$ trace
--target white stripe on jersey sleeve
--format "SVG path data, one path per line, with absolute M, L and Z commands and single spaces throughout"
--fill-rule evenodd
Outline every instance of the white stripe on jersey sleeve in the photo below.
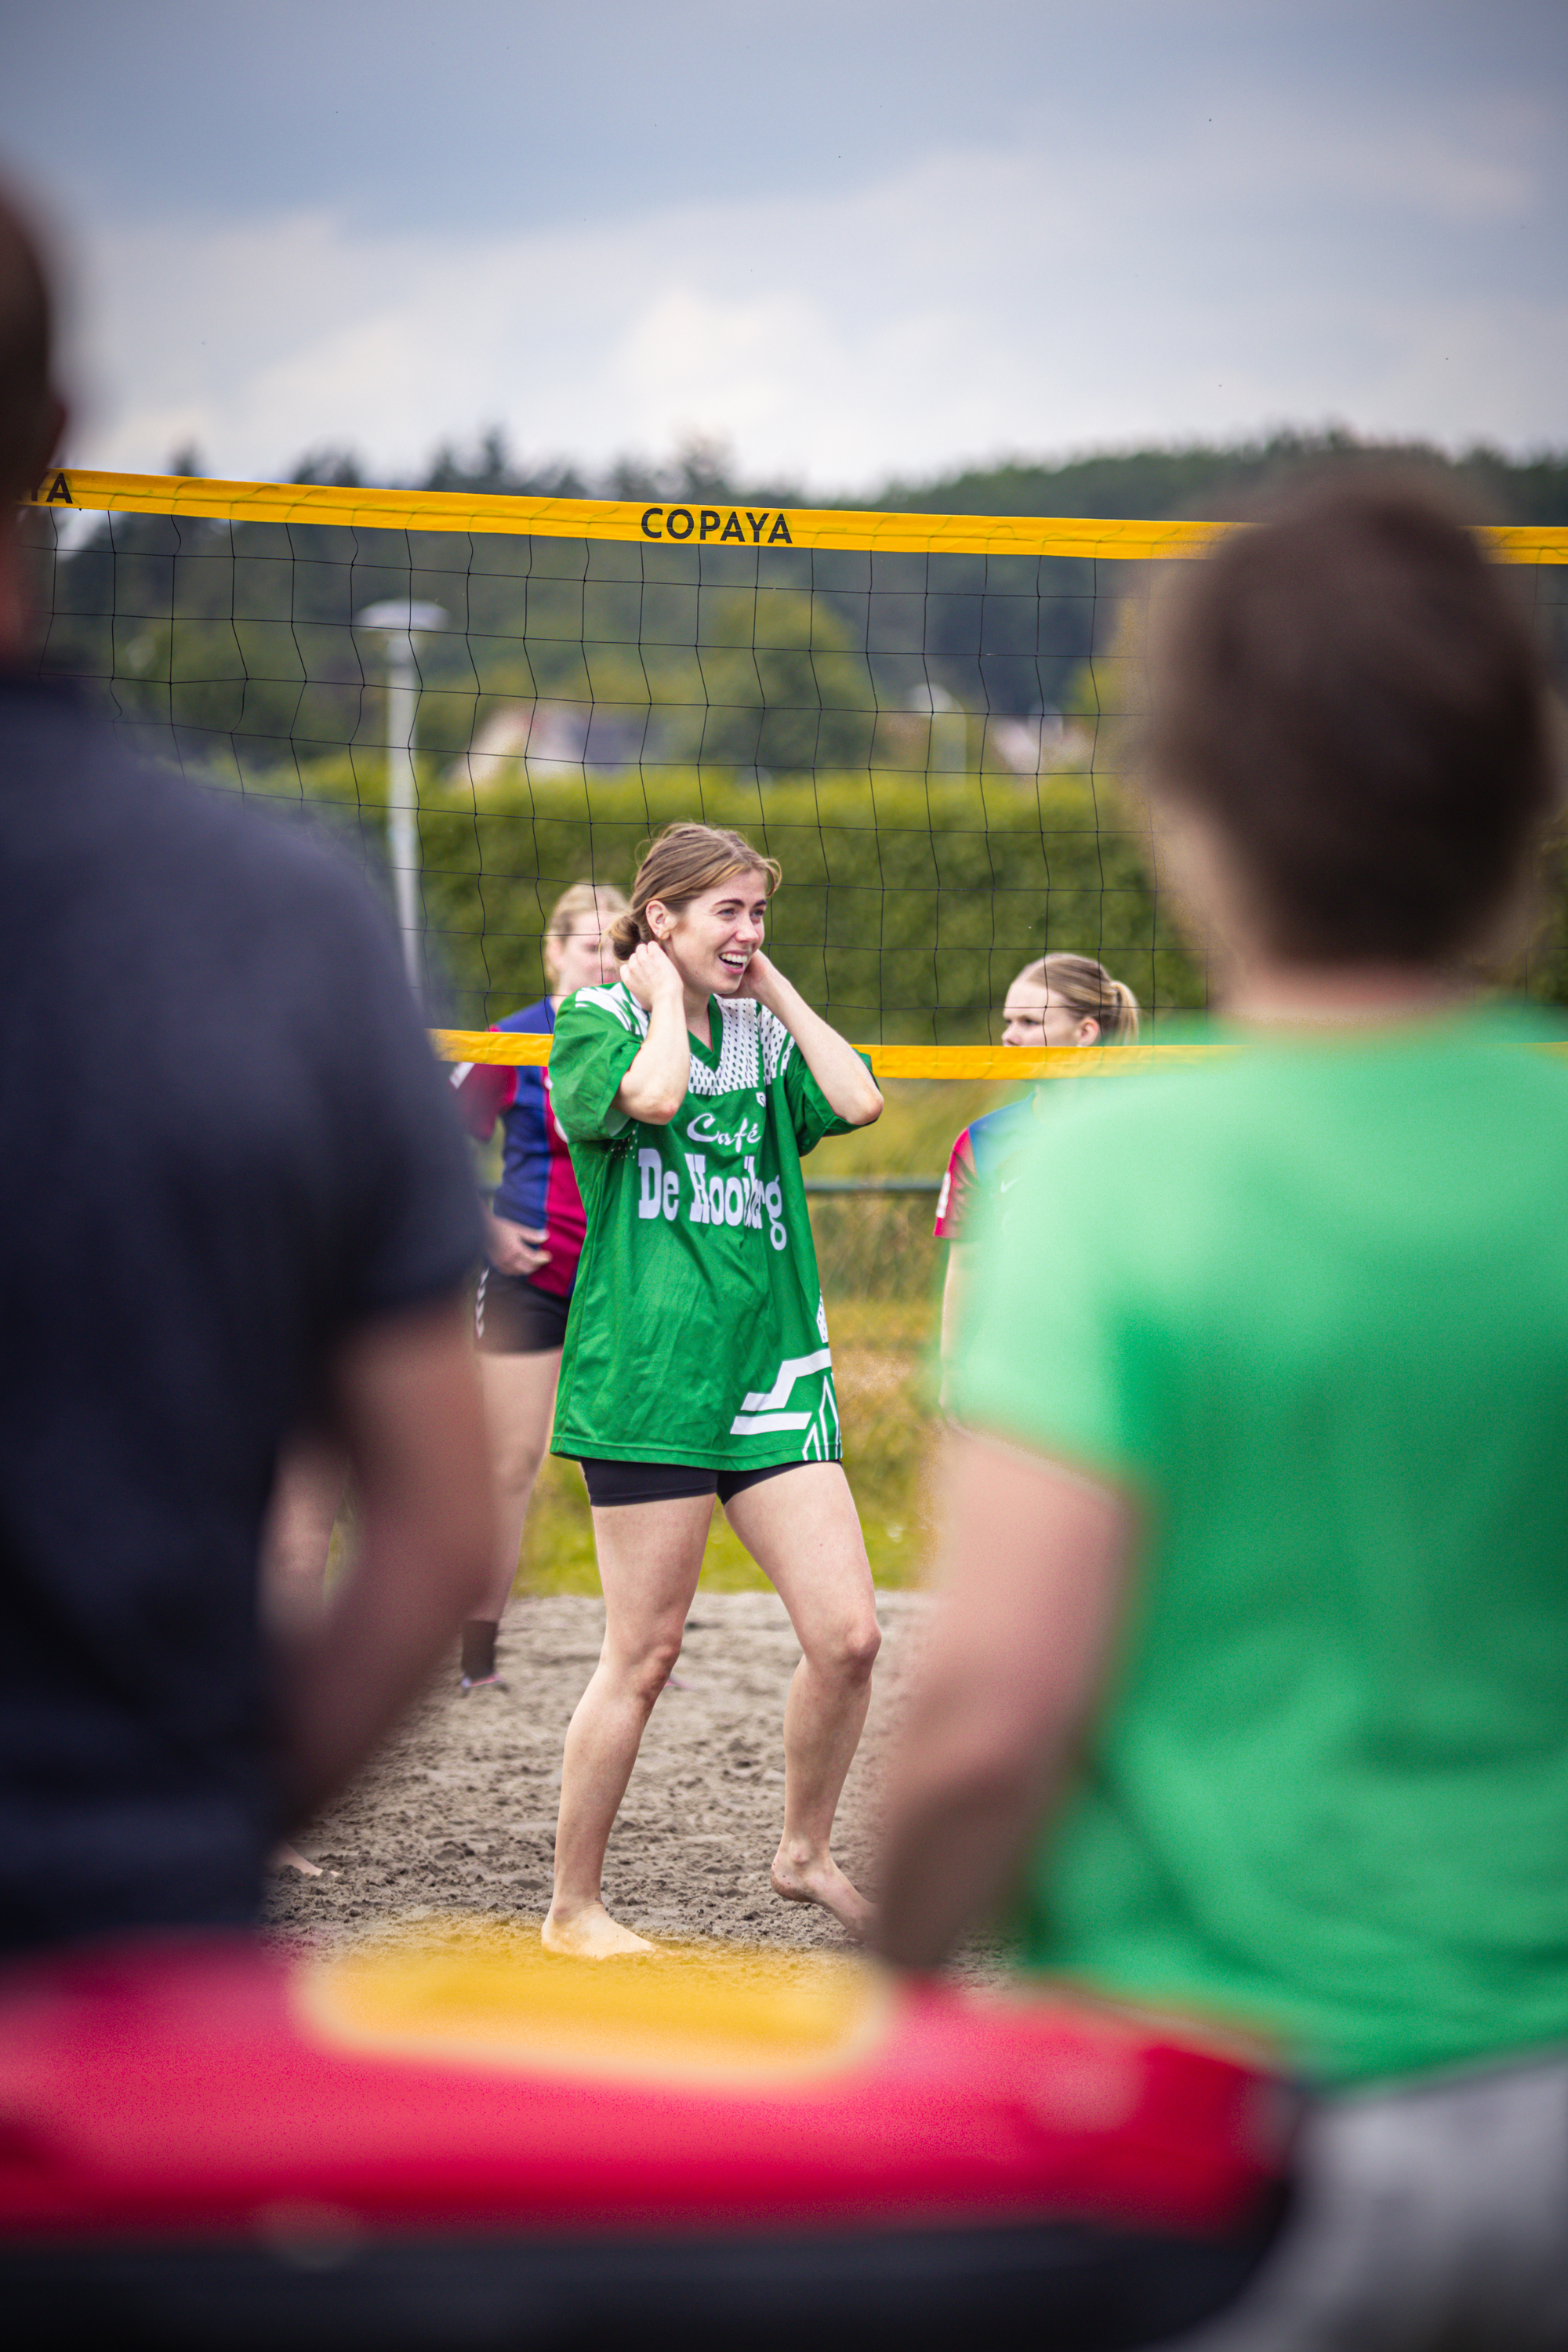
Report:
M 571 1001 L 601 1009 L 612 1014 L 628 1033 L 646 1036 L 648 1025 L 648 1015 L 623 982 L 617 982 L 606 985 L 585 988 L 575 992 Z

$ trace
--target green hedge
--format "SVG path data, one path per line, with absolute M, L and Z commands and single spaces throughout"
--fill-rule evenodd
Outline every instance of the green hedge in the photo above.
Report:
M 1024 961 L 1056 949 L 1096 954 L 1150 1006 L 1203 1003 L 1203 971 L 1179 946 L 1152 877 L 1146 838 L 1100 779 L 1067 773 L 1039 779 L 862 771 L 758 781 L 696 768 L 529 782 L 518 771 L 485 792 L 426 772 L 421 782 L 422 888 L 436 999 L 455 1025 L 479 1025 L 543 991 L 539 939 L 553 899 L 572 882 L 587 877 L 627 887 L 643 842 L 670 818 L 697 816 L 742 828 L 785 869 L 773 919 L 773 946 L 803 992 L 871 1040 L 961 1042 L 985 1036 L 986 1017 Z M 380 761 L 344 758 L 313 768 L 281 790 L 353 835 L 372 869 L 385 869 Z

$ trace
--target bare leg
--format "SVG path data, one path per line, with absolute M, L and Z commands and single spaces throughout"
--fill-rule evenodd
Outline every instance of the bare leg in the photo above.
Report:
M 346 1488 L 346 1459 L 336 1442 L 316 1433 L 295 1438 L 283 1451 L 264 1527 L 260 1551 L 263 1611 L 283 1634 L 309 1631 L 319 1622 L 325 1605 L 326 1573 L 333 1529 Z
M 499 1626 L 517 1575 L 522 1531 L 532 1489 L 548 1445 L 561 1357 L 559 1349 L 537 1353 L 500 1355 L 481 1352 L 478 1357 L 494 1469 L 498 1546 L 492 1589 L 473 1615 Z
M 602 1870 L 609 1835 L 632 1771 L 648 1716 L 679 1654 L 685 1621 L 696 1588 L 713 1506 L 710 1496 L 595 1510 L 593 1517 L 607 1622 L 599 1663 L 569 1726 L 564 1749 L 552 1902 L 542 1930 L 550 1949 L 594 1959 L 658 1948 L 611 1919 L 601 1900 Z
M 325 1580 L 332 1535 L 346 1487 L 346 1461 L 342 1449 L 329 1438 L 312 1434 L 294 1440 L 283 1452 L 264 1526 L 261 1550 L 262 1602 L 264 1613 L 283 1638 L 309 1633 L 320 1622 L 326 1605 Z M 270 1857 L 273 1869 L 289 1867 L 309 1877 L 322 1875 L 321 1868 L 287 1842 L 280 1842 Z
M 790 1686 L 784 1718 L 785 1801 L 784 1831 L 771 1874 L 775 1891 L 786 1899 L 819 1903 L 858 1937 L 866 1934 L 872 1908 L 835 1863 L 828 1847 L 837 1801 L 863 1728 L 869 1700 L 871 1672 L 880 1642 L 869 1566 L 847 1481 L 837 1464 L 807 1465 L 742 1492 L 726 1508 L 732 1528 L 784 1600 L 804 1653 Z

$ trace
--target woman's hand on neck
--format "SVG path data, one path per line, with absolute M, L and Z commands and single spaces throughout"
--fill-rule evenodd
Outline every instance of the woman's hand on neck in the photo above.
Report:
M 622 977 L 630 993 L 648 1013 L 648 1030 L 616 1093 L 615 1104 L 630 1117 L 652 1124 L 668 1125 L 678 1113 L 689 1088 L 690 1057 L 683 982 L 673 962 L 659 946 L 646 942 L 638 946 L 622 968 Z

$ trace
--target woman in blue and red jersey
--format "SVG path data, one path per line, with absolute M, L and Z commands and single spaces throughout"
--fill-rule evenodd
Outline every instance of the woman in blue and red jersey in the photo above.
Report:
M 1005 1000 L 1003 1045 L 1037 1050 L 1085 1048 L 1099 1045 L 1136 1043 L 1141 1012 L 1132 992 L 1092 958 L 1058 951 L 1027 965 L 1013 981 Z M 972 1222 L 980 1201 L 1006 1189 L 1016 1162 L 1029 1146 L 1043 1098 L 1043 1088 L 1039 1088 L 974 1120 L 955 1139 L 939 1196 L 934 1234 L 951 1244 L 942 1303 L 942 1352 L 949 1355 L 959 1314 L 972 1242 Z
M 463 1626 L 462 1681 L 465 1690 L 496 1683 L 496 1632 L 512 1586 L 530 1496 L 549 1440 L 565 1322 L 584 1234 L 584 1214 L 564 1137 L 553 1115 L 547 1067 L 475 1065 L 454 1070 L 459 1107 L 470 1133 L 488 1141 L 500 1119 L 503 1129 L 503 1171 L 486 1220 L 486 1259 L 476 1294 L 475 1328 L 497 1479 L 498 1549 L 496 1580 L 482 1612 Z M 621 892 L 583 882 L 567 889 L 552 912 L 542 946 L 550 995 L 493 1024 L 497 1030 L 552 1034 L 559 1004 L 579 988 L 606 984 L 617 972 L 605 926 L 627 904 Z

